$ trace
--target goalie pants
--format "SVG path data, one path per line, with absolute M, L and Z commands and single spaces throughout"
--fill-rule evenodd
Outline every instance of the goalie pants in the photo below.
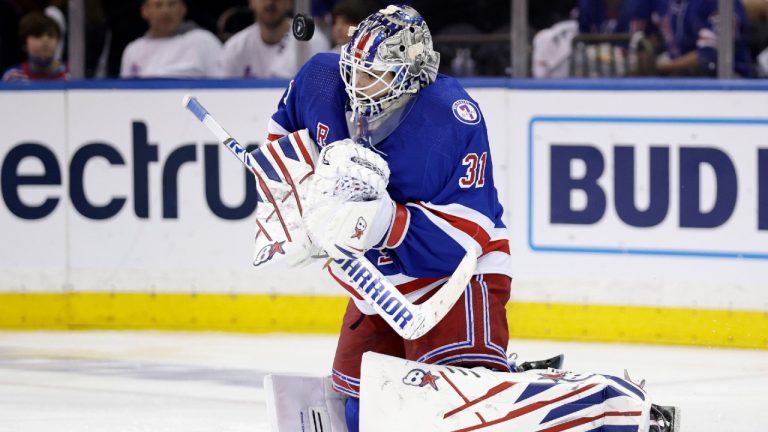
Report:
M 379 315 L 363 315 L 351 300 L 347 306 L 333 364 L 332 379 L 335 390 L 353 397 L 359 397 L 361 361 L 364 352 L 371 351 L 430 364 L 449 365 L 471 367 L 480 366 L 499 371 L 510 372 L 506 351 L 509 336 L 505 306 L 510 297 L 511 280 L 508 276 L 497 274 L 475 275 L 460 299 L 443 319 L 432 330 L 416 340 L 403 340 Z M 434 290 L 417 301 L 424 302 L 438 290 Z

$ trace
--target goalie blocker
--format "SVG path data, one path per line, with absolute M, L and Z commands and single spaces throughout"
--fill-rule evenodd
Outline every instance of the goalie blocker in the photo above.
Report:
M 258 182 L 266 187 L 260 188 L 259 201 L 256 211 L 256 228 L 253 265 L 259 267 L 283 261 L 290 266 L 296 266 L 310 257 L 312 253 L 311 243 L 301 219 L 301 215 L 306 205 L 305 199 L 308 181 L 315 172 L 315 162 L 318 154 L 317 149 L 306 129 L 285 136 L 277 140 L 268 142 L 250 153 L 255 164 L 252 168 Z M 272 195 L 266 200 L 262 199 L 262 195 L 267 196 Z
M 517 373 L 496 372 L 481 368 L 466 368 L 428 364 L 368 352 L 363 356 L 360 405 L 360 430 L 368 432 L 415 431 L 471 431 L 475 430 L 504 432 L 617 430 L 643 432 L 677 432 L 679 428 L 678 408 L 655 406 L 643 388 L 626 379 L 594 373 L 576 373 L 553 369 L 540 369 Z M 271 431 L 348 432 L 344 421 L 343 396 L 331 391 L 328 377 L 304 377 L 271 375 L 264 378 Z

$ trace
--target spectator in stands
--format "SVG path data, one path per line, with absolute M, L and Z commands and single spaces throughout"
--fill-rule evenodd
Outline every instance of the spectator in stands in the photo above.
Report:
M 668 0 L 578 0 L 578 37 L 574 43 L 576 50 L 573 54 L 573 73 L 578 76 L 603 76 L 648 75 L 653 73 L 655 58 L 663 44 L 659 28 L 662 18 L 667 10 Z
M 718 0 L 669 0 L 669 9 L 663 20 L 661 29 L 666 45 L 666 52 L 656 60 L 656 72 L 663 75 L 702 75 L 715 76 L 717 72 L 717 42 Z M 750 53 L 745 43 L 746 31 L 746 21 L 744 8 L 741 0 L 734 0 L 734 72 L 743 77 L 751 77 L 753 73 Z
M 576 16 L 577 0 L 549 0 L 545 2 L 542 1 L 528 0 L 529 27 L 534 33 L 564 21 L 573 19 Z
M 343 0 L 311 0 L 311 4 L 310 11 L 315 23 L 316 31 L 321 31 L 330 39 L 332 39 L 332 11 L 336 4 Z M 304 11 L 296 11 L 300 13 Z
M 332 51 L 339 52 L 340 47 L 345 44 L 350 40 L 349 29 L 358 25 L 361 21 L 381 8 L 380 3 L 370 0 L 343 0 L 335 5 L 331 11 L 332 21 Z
M 661 16 L 666 10 L 666 4 L 668 0 L 579 0 L 578 11 L 579 33 L 598 34 L 635 33 L 640 31 L 649 34 L 658 32 L 656 28 Z
M 747 43 L 753 58 L 753 62 L 756 63 L 756 75 L 762 78 L 768 77 L 768 0 L 742 0 L 745 9 L 747 20 Z
M 187 10 L 186 3 L 182 0 L 143 0 L 141 8 L 142 17 L 150 24 L 148 32 L 128 45 L 123 53 L 120 76 L 124 78 L 191 78 L 214 77 L 220 75 L 221 42 L 210 32 L 197 27 L 193 22 L 184 21 Z
M 250 5 L 255 14 L 255 23 L 231 37 L 224 45 L 222 63 L 224 76 L 232 78 L 292 78 L 300 67 L 298 57 L 299 41 L 292 37 L 290 12 L 293 6 L 293 0 L 250 0 Z M 310 41 L 304 42 L 309 44 L 308 56 L 327 50 L 330 44 L 321 31 L 316 31 Z
M 24 44 L 24 50 L 27 55 L 27 60 L 16 66 L 11 67 L 3 74 L 3 81 L 54 80 L 62 80 L 67 78 L 67 66 L 56 59 L 56 51 L 61 42 L 61 35 L 59 26 L 53 19 L 38 12 L 33 12 L 24 16 L 19 23 L 19 36 Z
M 562 78 L 570 75 L 582 77 L 615 76 L 646 74 L 655 57 L 657 43 L 650 42 L 660 40 L 657 24 L 666 9 L 666 0 L 579 0 L 577 4 L 578 20 L 562 21 L 548 28 L 538 31 L 533 40 L 532 54 L 532 68 L 533 76 L 539 78 Z M 640 40 L 644 49 L 639 51 Z

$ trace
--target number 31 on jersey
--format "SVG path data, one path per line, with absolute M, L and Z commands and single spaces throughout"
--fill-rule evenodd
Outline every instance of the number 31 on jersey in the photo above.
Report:
M 487 158 L 487 152 L 484 152 L 480 155 L 474 153 L 470 153 L 465 156 L 462 162 L 462 165 L 467 166 L 466 175 L 459 179 L 459 186 L 462 188 L 467 188 L 474 187 L 479 188 L 483 187 L 485 183 L 484 181 L 485 169 Z

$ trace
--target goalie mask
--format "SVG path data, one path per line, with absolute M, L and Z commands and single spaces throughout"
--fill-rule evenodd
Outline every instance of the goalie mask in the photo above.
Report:
M 341 49 L 340 71 L 353 113 L 371 119 L 382 113 L 404 94 L 414 94 L 436 79 L 440 55 L 433 50 L 431 34 L 424 20 L 416 10 L 408 6 L 396 6 L 392 5 L 369 16 L 355 28 L 350 41 Z

